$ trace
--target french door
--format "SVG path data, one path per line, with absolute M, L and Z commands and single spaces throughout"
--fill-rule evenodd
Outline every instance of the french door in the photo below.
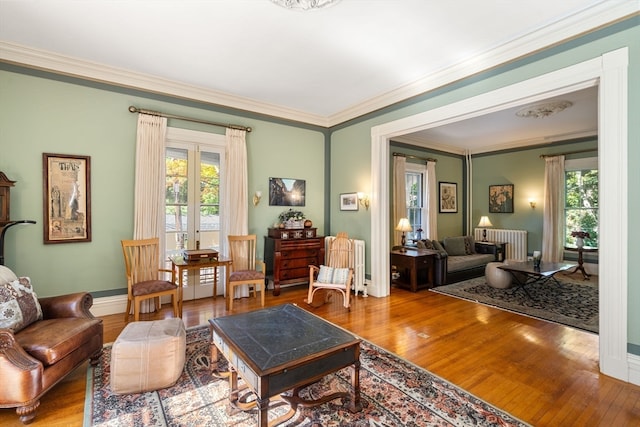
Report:
M 165 161 L 165 252 L 167 257 L 180 255 L 184 249 L 215 249 L 222 254 L 226 236 L 222 229 L 224 208 L 221 203 L 224 179 L 225 136 L 172 128 L 168 128 Z M 225 281 L 221 269 L 203 268 L 204 269 L 184 271 L 183 283 L 186 284 L 183 290 L 183 299 L 187 300 L 210 297 L 214 294 L 223 294 Z M 217 289 L 213 289 L 213 282 L 217 283 Z

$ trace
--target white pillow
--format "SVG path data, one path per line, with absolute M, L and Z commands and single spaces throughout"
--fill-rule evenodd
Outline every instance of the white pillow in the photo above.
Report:
M 333 274 L 334 268 L 322 265 L 321 264 L 319 274 L 318 272 L 317 282 L 324 283 L 332 283 Z
M 332 281 L 333 284 L 346 284 L 349 272 L 349 268 L 335 268 L 334 271 Z
M 5 266 L 1 265 L 0 266 L 0 284 L 3 284 L 12 282 L 18 279 L 14 272 Z

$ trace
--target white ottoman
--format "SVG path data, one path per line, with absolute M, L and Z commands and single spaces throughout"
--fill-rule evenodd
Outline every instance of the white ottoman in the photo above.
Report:
M 510 273 L 497 267 L 504 264 L 497 262 L 491 262 L 486 265 L 485 270 L 485 276 L 487 284 L 492 287 L 500 289 L 510 288 L 512 284 L 512 277 Z
M 142 321 L 130 323 L 125 327 L 112 346 L 111 355 L 111 362 L 110 383 L 112 391 L 117 394 L 124 394 L 139 393 L 168 387 L 174 384 L 182 373 L 185 361 L 186 333 L 182 319 L 177 318 L 154 321 Z

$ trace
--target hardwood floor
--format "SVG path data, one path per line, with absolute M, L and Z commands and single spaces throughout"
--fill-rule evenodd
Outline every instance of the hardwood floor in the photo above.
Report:
M 442 377 L 484 400 L 535 426 L 640 426 L 640 388 L 600 374 L 598 370 L 598 336 L 593 334 L 499 310 L 424 290 L 416 293 L 394 288 L 389 298 L 352 298 L 352 310 L 347 312 L 342 306 L 340 296 L 336 294 L 329 303 L 313 309 L 304 303 L 307 286 L 283 288 L 279 297 L 267 294 L 267 306 L 292 302 Z M 59 426 L 82 426 L 86 379 L 86 363 L 42 398 L 34 425 Z M 187 327 L 206 324 L 209 318 L 226 315 L 223 297 L 208 299 L 185 302 L 183 318 Z M 104 316 L 105 342 L 113 342 L 124 326 L 123 314 Z M 234 312 L 243 312 L 259 308 L 259 302 L 252 297 L 234 301 Z M 19 426 L 14 409 L 2 409 L 0 413 L 0 426 Z M 171 317 L 170 307 L 166 305 L 159 313 L 143 314 L 141 320 Z

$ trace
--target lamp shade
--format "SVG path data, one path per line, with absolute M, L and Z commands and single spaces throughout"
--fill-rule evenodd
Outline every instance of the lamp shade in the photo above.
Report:
M 401 218 L 396 228 L 397 231 L 407 232 L 412 230 L 411 224 L 407 218 Z
M 478 227 L 493 227 L 493 226 L 488 217 L 489 216 L 482 216 L 478 225 Z

